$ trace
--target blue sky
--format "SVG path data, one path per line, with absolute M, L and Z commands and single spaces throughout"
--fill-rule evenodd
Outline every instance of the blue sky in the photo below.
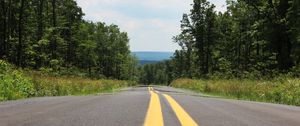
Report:
M 98 21 L 105 22 L 108 24 L 115 24 L 119 26 L 122 31 L 126 31 L 129 35 L 130 39 L 130 47 L 131 51 L 173 51 L 179 48 L 172 40 L 172 37 L 180 33 L 180 22 L 183 13 L 188 13 L 191 8 L 191 4 L 193 0 L 77 0 L 78 4 L 83 10 L 85 14 L 84 19 L 93 21 L 97 22 Z M 216 10 L 222 12 L 226 10 L 225 4 L 225 0 L 208 0 L 212 3 L 216 5 Z

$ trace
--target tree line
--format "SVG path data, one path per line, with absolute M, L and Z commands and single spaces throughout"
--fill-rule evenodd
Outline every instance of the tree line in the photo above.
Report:
M 143 74 L 151 77 L 158 76 L 161 70 L 165 73 L 166 77 L 157 77 L 158 80 L 146 78 L 140 81 L 146 83 L 153 83 L 157 81 L 163 81 L 168 84 L 172 79 L 181 78 L 209 78 L 215 76 L 231 78 L 250 78 L 273 77 L 280 73 L 291 73 L 295 76 L 300 76 L 299 64 L 300 60 L 300 0 L 227 0 L 227 11 L 223 13 L 216 11 L 214 5 L 205 0 L 194 0 L 192 6 L 190 13 L 184 14 L 181 21 L 181 34 L 174 36 L 173 40 L 180 45 L 181 49 L 176 51 L 172 59 L 163 63 L 148 65 L 142 68 Z
M 107 25 L 101 22 L 96 23 L 83 20 L 84 14 L 81 9 L 77 4 L 75 0 L 20 0 L 16 1 L 12 0 L 0 0 L 0 7 L 0 59 L 3 59 L 12 63 L 19 67 L 26 68 L 30 68 L 38 70 L 43 69 L 50 69 L 54 71 L 70 71 L 75 69 L 83 72 L 92 77 L 102 77 L 120 79 L 131 79 L 133 76 L 135 71 L 136 59 L 130 55 L 129 44 L 128 46 L 129 39 L 127 33 L 120 31 L 117 25 Z

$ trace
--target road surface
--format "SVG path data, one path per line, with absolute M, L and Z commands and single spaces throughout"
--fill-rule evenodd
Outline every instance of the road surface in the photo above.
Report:
M 0 126 L 163 126 L 178 126 L 182 125 L 187 126 L 191 126 L 195 125 L 202 126 L 300 126 L 300 107 L 262 103 L 214 98 L 203 97 L 194 93 L 168 87 L 138 87 L 125 89 L 120 92 L 112 94 L 104 94 L 92 96 L 76 96 L 54 97 L 35 98 L 22 100 L 4 102 L 0 103 Z

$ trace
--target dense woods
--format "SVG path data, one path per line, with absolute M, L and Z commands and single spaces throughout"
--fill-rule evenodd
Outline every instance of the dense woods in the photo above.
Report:
M 214 5 L 205 0 L 194 0 L 192 6 L 190 13 L 184 14 L 181 21 L 181 34 L 177 35 L 172 39 L 181 46 L 181 50 L 176 51 L 171 61 L 167 61 L 163 63 L 148 65 L 142 68 L 144 72 L 149 78 L 141 81 L 147 83 L 154 83 L 164 81 L 164 83 L 169 83 L 170 79 L 183 78 L 210 78 L 214 77 L 229 78 L 273 78 L 281 74 L 299 77 L 300 72 L 299 67 L 300 57 L 300 4 L 299 0 L 227 0 L 227 11 L 223 13 L 215 11 Z M 159 76 L 161 72 L 164 72 L 165 76 L 155 78 L 155 76 Z M 152 80 L 150 82 L 145 80 Z
M 36 70 L 53 71 L 61 73 L 69 74 L 79 73 L 85 76 L 100 78 L 129 79 L 132 79 L 134 74 L 136 61 L 130 54 L 128 42 L 129 40 L 127 33 L 123 32 L 115 25 L 107 25 L 101 22 L 95 23 L 83 20 L 82 18 L 84 14 L 81 9 L 77 4 L 75 0 L 21 0 L 17 1 L 11 0 L 1 0 L 0 3 L 0 49 L 0 58 L 14 64 L 19 67 L 26 68 L 31 68 Z
M 173 41 L 182 48 L 175 51 L 173 56 L 170 60 L 144 65 L 138 65 L 136 57 L 132 56 L 129 47 L 129 38 L 126 32 L 121 31 L 117 25 L 108 25 L 103 22 L 94 22 L 83 20 L 84 13 L 74 0 L 0 0 L 0 101 L 40 96 L 55 96 L 97 93 L 135 85 L 139 82 L 139 84 L 167 84 L 177 88 L 183 88 L 206 93 L 242 99 L 272 102 L 294 105 L 299 105 L 300 59 L 300 0 L 227 0 L 227 12 L 217 12 L 214 5 L 206 0 L 193 0 L 190 12 L 183 14 L 181 22 L 181 34 L 173 36 Z
M 286 74 L 299 77 L 300 47 L 300 1 L 294 0 L 227 0 L 227 12 L 217 12 L 214 5 L 205 0 L 194 0 L 190 12 L 183 14 L 181 22 L 181 34 L 174 36 L 173 40 L 182 48 L 175 52 L 173 58 L 169 61 L 141 66 L 137 70 L 137 62 L 136 58 L 130 55 L 128 42 L 129 38 L 126 32 L 122 32 L 117 25 L 108 25 L 102 22 L 92 22 L 83 20 L 84 13 L 74 0 L 21 0 L 17 1 L 9 0 L 1 0 L 0 3 L 0 49 L 0 59 L 7 61 L 19 67 L 33 69 L 48 72 L 54 72 L 60 74 L 72 74 L 97 78 L 109 78 L 127 80 L 136 80 L 139 76 L 139 81 L 144 84 L 157 83 L 161 84 L 168 83 L 177 78 L 209 78 L 213 77 L 232 78 L 271 78 L 275 77 L 279 74 Z

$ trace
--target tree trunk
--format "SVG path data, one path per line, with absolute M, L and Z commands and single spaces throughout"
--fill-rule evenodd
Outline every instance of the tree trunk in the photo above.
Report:
M 192 50 L 190 44 L 188 45 L 187 54 L 187 72 L 188 78 L 192 78 L 192 70 L 191 72 L 192 62 L 191 64 L 192 60 L 191 58 Z
M 56 37 L 57 33 L 56 24 L 56 0 L 52 0 L 52 26 L 54 29 L 53 33 L 52 34 L 51 50 L 52 59 L 56 59 L 57 58 L 56 54 L 56 50 L 57 46 L 56 39 L 57 35 Z
M 6 15 L 6 37 L 7 35 L 6 39 L 6 43 L 5 48 L 6 48 L 6 52 L 5 52 L 7 57 L 5 57 L 9 60 L 7 61 L 14 62 L 15 60 L 15 58 L 10 56 L 12 55 L 8 53 L 10 50 L 10 37 L 8 36 L 11 36 L 12 30 L 11 31 L 12 27 L 11 25 L 13 21 L 11 20 L 12 18 L 10 17 L 13 17 L 12 14 L 11 10 L 12 4 L 11 0 L 9 0 L 7 9 L 6 12 L 7 10 Z
M 277 37 L 276 42 L 277 40 L 277 56 L 278 68 L 281 70 L 287 70 L 293 66 L 293 62 L 291 56 L 292 43 L 291 42 L 289 30 L 287 24 L 284 22 L 280 22 L 279 24 L 275 23 L 276 27 L 276 33 L 279 33 L 275 36 Z M 281 19 L 285 19 L 289 8 L 289 4 L 287 0 L 280 0 L 280 2 L 277 8 L 278 11 L 277 16 L 278 17 Z
M 288 36 L 289 36 L 287 32 L 288 32 L 286 27 L 284 26 L 286 25 L 281 25 L 279 29 L 280 29 L 280 35 L 278 35 L 278 42 L 279 44 L 277 46 L 277 58 L 278 66 L 280 70 L 287 70 L 293 66 L 293 64 L 291 56 L 291 51 L 292 45 L 290 40 Z
M 23 30 L 23 20 L 24 8 L 24 4 L 25 0 L 21 0 L 21 5 L 19 13 L 18 31 L 18 40 L 17 55 L 17 65 L 23 67 L 24 67 L 23 56 L 23 32 L 22 34 Z
M 38 15 L 38 19 L 37 34 L 37 42 L 41 40 L 44 35 L 44 22 L 43 24 L 44 18 L 43 14 L 44 6 L 44 0 L 39 0 Z M 36 56 L 35 59 L 36 64 L 35 67 L 36 69 L 41 67 L 42 66 L 42 62 L 40 56 Z M 37 52 L 42 52 L 42 47 L 37 47 Z
M 38 41 L 42 39 L 43 35 L 44 31 L 43 33 L 44 27 L 44 23 L 43 22 L 44 18 L 43 13 L 44 4 L 44 0 L 39 0 L 38 15 L 38 26 L 37 39 Z
M 0 59 L 3 59 L 5 57 L 6 47 L 5 49 L 6 45 L 6 10 L 5 12 L 6 8 L 5 1 L 3 0 L 1 0 L 1 7 L 0 11 L 1 9 L 0 16 L 1 16 L 0 19 L 0 28 L 1 26 L 0 33 L 0 46 L 1 44 L 0 53 Z

